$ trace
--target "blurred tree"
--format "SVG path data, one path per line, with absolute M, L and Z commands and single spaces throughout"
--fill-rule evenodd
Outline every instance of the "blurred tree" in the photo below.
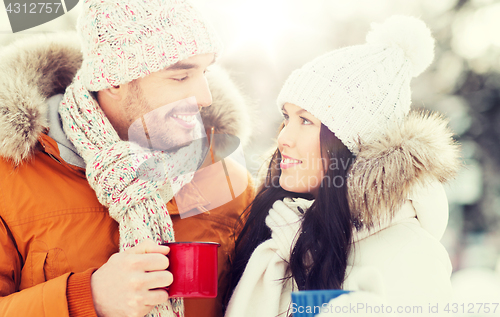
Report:
M 477 159 L 481 164 L 483 170 L 484 192 L 482 199 L 475 204 L 464 207 L 464 232 L 475 232 L 496 231 L 498 228 L 500 208 L 497 197 L 500 197 L 500 73 L 494 72 L 479 74 L 472 70 L 468 70 L 465 74 L 463 83 L 457 87 L 455 94 L 464 97 L 468 102 L 470 109 L 469 113 L 472 119 L 470 128 L 461 136 L 461 140 L 473 140 L 478 146 Z

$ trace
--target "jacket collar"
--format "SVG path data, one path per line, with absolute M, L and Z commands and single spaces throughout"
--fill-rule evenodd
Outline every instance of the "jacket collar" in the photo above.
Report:
M 62 124 L 58 110 L 60 102 L 63 98 L 63 94 L 59 94 L 49 98 L 47 101 L 48 107 L 48 119 L 49 127 L 48 136 L 50 137 L 57 143 L 61 159 L 70 164 L 84 169 L 86 165 L 84 160 L 78 153 L 75 147 L 68 139 L 62 128 Z
M 383 230 L 399 224 L 418 221 L 421 227 L 438 241 L 442 238 L 446 228 L 448 220 L 448 200 L 442 184 L 437 181 L 432 181 L 426 186 L 422 186 L 418 185 L 413 191 L 412 195 L 408 197 L 398 211 L 394 213 L 393 217 L 373 226 L 372 228 L 365 228 L 353 231 L 353 241 L 358 242 Z
M 348 193 L 349 205 L 358 229 L 365 228 L 369 229 L 393 217 L 409 197 L 416 195 L 419 188 L 424 188 L 435 182 L 444 183 L 453 178 L 461 166 L 459 145 L 454 141 L 452 132 L 448 126 L 448 120 L 438 113 L 431 113 L 424 111 L 413 111 L 408 114 L 403 123 L 394 124 L 381 132 L 375 141 L 367 142 L 359 141 L 359 152 L 349 171 L 348 182 Z

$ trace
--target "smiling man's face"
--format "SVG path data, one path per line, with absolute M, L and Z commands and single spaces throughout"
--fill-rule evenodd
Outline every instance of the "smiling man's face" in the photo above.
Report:
M 207 68 L 214 60 L 214 53 L 193 56 L 177 63 L 165 69 L 116 87 L 98 92 L 98 100 L 101 107 L 122 140 L 137 140 L 137 134 L 145 134 L 157 150 L 173 150 L 192 141 L 195 134 L 195 129 L 202 127 L 199 112 L 200 107 L 210 106 L 212 102 L 212 97 L 204 74 Z M 147 147 L 149 144 L 140 144 Z

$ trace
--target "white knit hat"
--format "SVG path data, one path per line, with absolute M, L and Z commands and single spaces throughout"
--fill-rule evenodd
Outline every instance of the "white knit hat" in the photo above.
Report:
M 291 74 L 282 88 L 277 101 L 280 110 L 285 103 L 292 103 L 308 111 L 329 128 L 353 153 L 358 154 L 357 141 L 369 142 L 390 124 L 396 122 L 401 122 L 410 110 L 411 98 L 410 82 L 411 78 L 419 75 L 427 68 L 434 58 L 434 40 L 428 27 L 419 19 L 405 16 L 393 16 L 381 24 L 372 24 L 372 31 L 367 34 L 367 44 L 348 47 L 332 51 L 313 60 Z
M 76 26 L 81 39 L 83 52 L 82 75 L 86 88 L 90 91 L 97 91 L 122 84 L 158 71 L 189 57 L 195 55 L 209 53 L 217 53 L 220 49 L 220 43 L 213 30 L 194 7 L 188 1 L 181 0 L 85 0 Z

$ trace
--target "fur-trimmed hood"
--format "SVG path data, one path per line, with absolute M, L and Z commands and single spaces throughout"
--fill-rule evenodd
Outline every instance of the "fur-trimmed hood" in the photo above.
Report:
M 420 195 L 416 191 L 422 188 L 428 187 L 437 182 L 444 183 L 455 177 L 462 164 L 459 158 L 459 145 L 454 141 L 452 132 L 448 126 L 448 120 L 438 113 L 432 113 L 425 111 L 411 111 L 402 124 L 395 124 L 382 133 L 374 142 L 366 143 L 358 141 L 359 152 L 349 171 L 348 182 L 348 196 L 351 212 L 358 228 L 371 228 L 391 219 L 404 203 L 414 195 Z
M 47 118 L 48 106 L 46 100 L 52 96 L 64 93 L 66 87 L 70 84 L 82 61 L 79 39 L 74 32 L 66 32 L 25 38 L 5 47 L 0 49 L 0 155 L 17 165 L 31 156 L 37 144 L 39 135 L 49 126 Z M 236 135 L 244 146 L 250 138 L 251 128 L 251 115 L 247 100 L 242 95 L 227 73 L 221 68 L 214 65 L 207 74 L 209 84 L 213 99 L 212 107 L 202 108 L 201 114 L 205 128 L 209 129 L 213 127 L 216 134 Z M 216 144 L 215 146 L 223 147 L 225 144 Z

